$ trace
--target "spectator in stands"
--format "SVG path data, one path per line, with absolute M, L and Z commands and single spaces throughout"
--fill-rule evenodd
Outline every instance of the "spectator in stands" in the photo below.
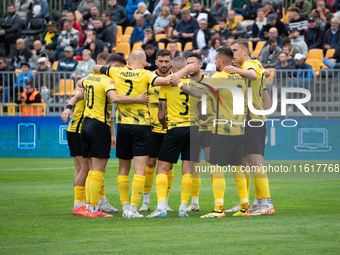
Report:
M 14 4 L 15 6 L 17 16 L 18 15 L 23 19 L 27 19 L 27 14 L 31 12 L 31 5 L 33 0 L 15 0 Z
M 87 76 L 88 74 L 93 72 L 93 67 L 96 63 L 91 57 L 91 51 L 86 49 L 82 51 L 82 54 L 83 60 L 77 64 L 76 68 L 74 72 L 71 76 L 72 79 L 80 79 Z
M 228 40 L 226 39 L 231 36 L 234 37 L 233 33 L 228 29 L 226 29 L 226 20 L 227 19 L 221 18 L 218 23 L 219 27 L 219 37 L 223 43 L 224 40 Z
M 289 24 L 289 28 L 290 30 L 297 29 L 301 31 L 301 30 L 305 30 L 308 29 L 308 23 L 305 17 L 300 16 L 300 10 L 296 7 L 292 7 L 289 11 L 289 17 L 290 19 Z
M 111 13 L 107 11 L 104 11 L 102 14 L 103 26 L 105 26 L 109 30 L 111 34 L 113 39 L 110 45 L 111 48 L 116 46 L 116 38 L 118 31 L 117 24 L 113 21 L 111 21 Z
M 181 8 L 180 10 L 180 5 L 174 4 L 173 7 L 172 12 L 175 17 L 179 20 L 182 19 Z
M 5 47 L 5 55 L 8 59 L 9 58 L 10 50 L 11 43 L 18 38 L 19 38 L 21 26 L 21 20 L 20 16 L 16 15 L 16 10 L 13 4 L 8 4 L 7 11 L 6 15 L 4 17 L 5 19 L 3 23 L 0 28 L 0 43 L 4 43 Z
M 228 16 L 226 25 L 227 29 L 231 31 L 237 40 L 238 36 L 239 37 L 241 38 L 243 35 L 247 33 L 247 31 L 245 27 L 239 22 L 235 20 L 235 12 L 234 10 L 230 10 L 228 13 Z
M 157 68 L 156 63 L 155 65 L 156 56 L 158 49 L 159 48 L 155 49 L 155 47 L 151 44 L 147 44 L 145 48 L 146 57 L 146 61 L 144 65 L 144 69 L 146 69 L 152 71 L 156 70 Z
M 268 33 L 270 28 L 272 27 L 276 27 L 280 36 L 283 37 L 287 36 L 288 35 L 284 24 L 277 18 L 276 19 L 276 14 L 269 14 L 267 17 L 267 24 L 264 26 L 260 36 L 261 39 L 268 39 L 269 37 Z
M 292 45 L 298 50 L 298 52 L 305 56 L 305 58 L 307 57 L 308 53 L 308 47 L 305 41 L 303 36 L 300 36 L 302 31 L 297 30 L 299 29 L 294 29 L 293 31 L 292 29 L 290 36 Z
M 277 45 L 282 49 L 283 47 L 281 43 L 282 39 L 283 39 L 282 37 L 278 35 L 278 31 L 277 28 L 273 27 L 271 28 L 270 28 L 268 32 L 269 38 L 275 38 L 277 42 Z M 267 41 L 265 45 L 263 46 L 267 46 L 269 42 Z
M 269 41 L 269 45 L 263 48 L 260 54 L 259 59 L 262 64 L 263 67 L 266 68 L 270 67 L 275 68 L 277 65 L 279 60 L 278 59 L 279 54 L 282 52 L 282 49 L 279 47 L 278 46 L 275 38 L 270 38 Z
M 173 33 L 174 37 L 178 38 L 178 41 L 181 42 L 183 49 L 187 42 L 192 41 L 192 37 L 194 36 L 194 32 L 199 28 L 197 20 L 190 15 L 190 10 L 186 8 L 185 8 L 181 10 L 182 18 L 183 19 L 179 20 L 177 24 Z
M 64 73 L 67 72 L 71 72 L 75 71 L 78 61 L 73 58 L 74 53 L 74 49 L 70 46 L 66 46 L 64 50 L 65 57 L 60 59 L 59 60 L 57 70 L 59 72 L 63 72 L 59 74 L 58 75 L 58 79 L 68 79 L 72 76 L 71 75 L 70 73 Z
M 338 12 L 334 13 L 334 17 L 337 18 L 339 18 L 340 14 L 340 0 L 336 0 L 335 8 L 337 11 Z
M 29 104 L 40 103 L 44 103 L 40 94 L 39 91 L 35 90 L 33 82 L 29 82 L 25 84 L 25 89 L 26 91 L 21 94 L 15 101 L 16 104 Z M 21 116 L 43 116 L 44 114 L 43 107 L 35 106 L 34 107 L 30 106 L 21 107 Z
M 323 48 L 325 53 L 328 49 L 334 48 L 340 40 L 340 36 L 339 21 L 337 18 L 333 18 L 331 21 L 331 28 L 326 31 L 324 37 Z
M 156 34 L 163 33 L 165 33 L 166 29 L 169 25 L 170 16 L 170 12 L 169 7 L 163 5 L 161 14 L 156 20 L 154 26 L 154 30 Z
M 49 7 L 48 3 L 44 0 L 33 0 L 31 8 L 34 9 L 35 6 L 38 5 L 42 8 L 41 9 L 40 12 L 34 15 L 33 18 L 43 18 L 47 23 L 49 20 Z
M 230 48 L 231 46 L 231 44 L 234 39 L 234 37 L 228 37 L 225 45 L 224 43 L 223 46 L 228 47 Z
M 139 14 L 136 18 L 136 23 L 137 23 L 134 28 L 133 32 L 128 42 L 133 44 L 137 42 L 143 42 L 144 36 L 144 30 L 147 28 L 151 28 L 147 22 L 145 22 L 144 17 L 143 15 Z
M 192 14 L 192 15 L 198 22 L 202 19 L 206 19 L 208 23 L 208 28 L 212 28 L 213 26 L 217 24 L 217 21 L 215 21 L 214 16 L 208 11 L 204 9 L 199 0 L 196 0 L 194 3 L 194 11 Z
M 25 42 L 24 40 L 20 38 L 21 39 L 17 39 L 16 44 L 16 48 L 14 51 L 11 62 L 11 65 L 15 67 L 15 69 L 20 69 L 21 67 L 21 63 L 24 62 L 28 62 L 32 54 L 30 50 L 26 45 L 25 47 Z
M 325 1 L 323 0 L 317 0 L 316 4 L 316 8 L 311 11 L 316 12 L 317 12 L 322 20 L 325 21 L 326 19 L 326 15 L 331 12 L 330 9 L 326 8 L 325 3 Z
M 127 4 L 127 1 L 129 0 L 117 0 L 118 5 L 119 5 L 125 8 Z
M 55 21 L 59 21 L 59 29 L 61 30 L 63 25 L 63 21 L 64 19 L 68 19 L 70 18 L 66 17 L 67 13 L 72 12 L 70 13 L 74 13 L 77 9 L 78 5 L 80 4 L 81 0 L 67 0 L 64 5 L 61 11 L 56 10 L 52 10 L 52 16 Z
M 6 59 L 4 57 L 0 57 L 0 93 L 4 93 L 5 98 L 5 102 L 8 102 L 9 96 L 9 92 L 10 92 L 15 80 L 15 76 L 14 71 L 15 71 L 14 67 L 7 63 Z
M 83 15 L 90 13 L 91 8 L 92 6 L 96 6 L 98 9 L 99 11 L 100 7 L 100 1 L 98 0 L 82 0 L 78 6 L 76 11 L 74 12 L 76 17 L 77 22 L 78 22 L 80 25 L 83 20 Z
M 68 20 L 67 19 L 64 23 L 64 26 L 65 30 L 61 32 L 61 33 L 58 38 L 58 42 L 57 43 L 58 45 L 56 49 L 55 56 L 55 60 L 58 60 L 59 58 L 59 54 L 65 50 L 63 49 L 67 46 L 71 46 L 72 48 L 76 48 L 79 42 L 79 32 L 72 27 L 72 22 Z
M 30 68 L 30 64 L 26 62 L 22 62 L 21 65 L 21 71 L 22 71 L 16 78 L 16 80 L 14 84 L 16 93 L 17 93 L 24 90 L 24 85 L 32 79 L 33 79 L 34 76 L 33 75 Z
M 189 12 L 193 12 L 193 7 L 192 7 L 190 2 L 188 1 L 190 0 L 181 0 L 181 4 L 179 6 L 181 10 L 184 9 L 188 9 L 191 11 Z
M 199 29 L 194 32 L 194 35 L 192 39 L 192 43 L 193 47 L 192 51 L 189 51 L 185 52 L 186 55 L 192 52 L 201 55 L 206 55 L 208 51 L 208 42 L 209 42 L 211 38 L 210 31 L 207 26 L 208 26 L 208 23 L 206 19 L 201 19 L 199 22 Z
M 80 25 L 75 19 L 74 13 L 70 12 L 69 11 L 66 15 L 66 20 L 70 20 L 72 23 L 72 27 L 79 32 L 79 46 L 82 46 L 83 42 L 83 38 L 81 26 Z M 65 28 L 64 28 L 61 30 L 65 30 Z
M 231 10 L 234 10 L 236 14 L 242 14 L 243 9 L 251 2 L 248 0 L 233 0 L 232 3 Z
M 305 41 L 308 47 L 308 50 L 315 49 L 321 49 L 323 42 L 323 30 L 318 26 L 316 21 L 314 18 L 310 17 L 309 19 L 308 17 L 308 29 L 305 30 Z
M 295 63 L 294 59 L 291 54 L 291 48 L 288 46 L 283 46 L 283 48 L 282 52 L 287 54 L 287 56 L 288 54 L 287 61 L 289 64 L 290 65 L 294 66 Z M 296 50 L 296 54 L 298 53 Z
M 322 60 L 325 65 L 332 69 L 340 69 L 340 41 L 338 41 L 337 46 L 336 44 L 334 56 L 331 56 L 336 60 L 335 62 L 327 58 L 323 58 L 323 60 Z M 335 72 L 335 76 L 337 79 L 338 75 L 338 72 Z M 0 60 L 1 62 L 1 58 Z
M 308 15 L 308 19 L 309 17 L 313 17 L 316 21 L 318 27 L 319 26 L 324 32 L 328 30 L 326 29 L 325 28 L 326 24 L 321 20 L 318 13 L 316 12 L 312 12 Z
M 324 30 L 325 32 L 331 28 L 331 21 L 334 17 L 335 16 L 331 13 L 327 13 L 329 14 L 326 14 L 326 20 L 324 22 L 325 26 Z
M 142 2 L 138 4 L 138 9 L 134 12 L 134 16 L 133 17 L 130 21 L 130 26 L 135 26 L 136 24 L 136 16 L 139 15 L 143 15 L 144 17 L 145 22 L 151 26 L 152 27 L 154 23 L 154 19 L 152 15 L 147 9 L 146 3 L 144 2 Z
M 217 49 L 219 49 L 222 45 L 221 39 L 217 38 L 213 38 L 211 44 L 212 45 L 209 49 L 208 56 L 206 59 L 204 56 L 202 56 L 204 64 L 204 68 L 202 66 L 202 69 L 205 69 L 207 71 L 216 71 L 215 60 Z
M 103 42 L 99 39 L 98 40 L 97 35 L 95 31 L 93 30 L 90 30 L 86 31 L 87 36 L 83 46 L 76 49 L 75 48 L 75 53 L 78 57 L 79 56 L 81 55 L 83 50 L 86 49 L 90 49 L 90 44 L 92 41 L 96 42 L 97 45 L 99 50 L 101 50 L 103 46 Z
M 296 3 L 293 3 L 291 6 L 291 8 L 295 8 L 296 7 L 298 8 L 300 12 L 300 16 L 307 18 L 312 9 L 312 6 L 309 0 L 296 0 Z
M 259 0 L 250 0 L 250 4 L 247 5 L 242 11 L 242 15 L 244 18 L 244 20 L 253 20 L 255 21 L 257 17 L 257 11 L 260 7 L 261 9 L 261 4 L 259 4 Z
M 31 51 L 32 55 L 29 60 L 30 66 L 33 70 L 37 70 L 38 68 L 38 59 L 42 57 L 47 57 L 49 60 L 49 57 L 40 40 L 36 40 L 33 44 L 34 49 Z
M 99 17 L 100 17 L 100 9 L 96 6 L 92 6 L 90 10 L 90 13 L 88 13 L 82 16 L 82 22 L 85 21 L 87 22 L 87 30 L 93 30 L 94 28 L 94 20 Z M 83 27 L 85 27 L 84 25 Z
M 111 21 L 123 27 L 123 29 L 125 28 L 127 20 L 127 15 L 126 11 L 124 7 L 118 4 L 117 5 L 117 0 L 109 0 L 108 3 L 108 8 L 109 9 L 105 10 L 111 13 Z
M 172 58 L 173 60 L 175 57 L 182 56 L 181 52 L 178 50 L 177 46 L 177 42 L 169 42 L 169 46 Z
M 105 52 L 109 53 L 110 55 L 112 53 L 112 49 L 111 45 L 107 44 L 109 43 L 105 43 L 104 42 L 102 51 Z
M 54 93 L 59 91 L 59 87 L 54 85 L 58 84 L 56 83 L 54 70 L 50 67 L 48 65 L 48 59 L 44 57 L 43 57 L 38 60 L 39 69 L 34 76 L 33 80 L 29 81 L 34 83 L 34 87 L 37 88 L 41 88 L 41 95 L 44 102 L 51 102 L 54 100 L 49 100 L 50 96 L 50 91 Z
M 252 34 L 250 38 L 249 39 L 250 42 L 256 43 L 261 39 L 260 36 L 262 29 L 266 26 L 267 22 L 267 18 L 265 16 L 265 12 L 263 8 L 259 8 L 257 11 L 257 18 L 255 22 L 253 23 L 252 28 Z
M 288 58 L 289 61 L 290 57 L 293 59 L 296 54 L 300 52 L 291 44 L 291 39 L 288 37 L 286 37 L 282 39 L 281 43 L 283 47 L 283 51 L 288 53 L 291 56 L 289 57 Z M 285 51 L 285 46 L 286 48 L 287 51 Z
M 151 28 L 146 28 L 144 31 L 144 37 L 142 46 L 141 46 L 144 51 L 147 44 L 150 44 L 154 46 L 154 47 L 158 48 L 158 43 L 155 39 L 154 34 Z
M 262 7 L 265 11 L 265 17 L 268 17 L 268 15 L 273 14 L 275 14 L 275 18 L 277 17 L 276 13 L 273 7 L 273 3 L 270 1 L 266 1 L 264 2 L 263 3 Z
M 293 68 L 293 66 L 289 63 L 288 62 L 289 55 L 285 52 L 281 52 L 279 55 L 279 61 L 278 66 L 274 69 L 279 70 L 292 70 Z M 289 77 L 287 76 L 291 76 L 290 72 L 276 72 L 275 77 L 276 78 L 285 79 Z M 282 82 L 281 84 L 286 84 Z
M 177 37 L 176 39 L 173 35 L 173 33 L 178 21 L 176 17 L 177 16 L 171 15 L 169 21 L 169 25 L 165 32 L 166 36 L 167 37 L 162 39 L 158 42 L 160 42 L 164 43 L 165 47 L 166 48 L 169 42 L 176 41 L 177 41 Z
M 228 15 L 228 10 L 226 6 L 224 4 L 223 6 L 222 0 L 215 0 L 215 4 L 210 10 L 210 12 L 213 16 L 216 22 L 218 22 L 222 19 L 226 20 L 226 19 Z
M 42 43 L 46 49 L 47 50 L 50 52 L 52 52 L 56 50 L 58 38 L 60 34 L 61 33 L 57 30 L 57 26 L 55 22 L 53 21 L 49 21 L 47 25 L 47 29 L 43 32 L 42 39 Z
M 135 12 L 138 8 L 138 4 L 142 2 L 146 2 L 143 0 L 128 0 L 127 4 L 125 8 L 126 11 L 128 16 L 127 18 L 129 22 L 134 16 Z
M 169 8 L 170 12 L 171 15 L 171 11 L 173 7 L 173 1 L 169 0 L 160 0 L 155 8 L 153 12 L 153 14 L 155 18 L 155 21 L 161 14 L 162 8 L 165 6 Z
M 97 38 L 101 40 L 104 43 L 108 42 L 109 43 L 112 45 L 114 40 L 112 28 L 108 26 L 104 26 L 103 21 L 101 17 L 97 18 L 96 18 L 94 22 L 94 30 L 96 33 Z M 110 18 L 107 19 L 110 20 Z
M 89 45 L 89 49 L 91 53 L 91 58 L 96 61 L 97 59 L 97 57 L 101 51 L 98 46 L 98 44 L 94 41 L 92 41 Z

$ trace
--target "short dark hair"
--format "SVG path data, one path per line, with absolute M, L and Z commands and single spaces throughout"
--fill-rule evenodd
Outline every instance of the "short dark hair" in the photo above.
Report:
M 199 54 L 195 53 L 190 53 L 187 55 L 187 59 L 193 57 L 199 60 L 199 62 L 202 62 L 202 58 Z
M 89 32 L 93 34 L 95 37 L 97 33 L 93 30 L 87 30 L 87 32 Z
M 288 37 L 284 37 L 281 42 L 281 43 L 283 46 L 287 44 L 291 44 L 291 39 Z
M 94 20 L 98 20 L 102 22 L 103 22 L 103 19 L 100 17 L 98 17 Z
M 63 24 L 68 23 L 71 25 L 73 25 L 72 21 L 70 20 L 65 20 L 63 23 Z
M 150 50 L 154 49 L 154 46 L 152 44 L 148 44 L 145 46 L 145 50 Z
M 198 4 L 202 5 L 201 2 L 202 1 L 197 0 L 193 2 L 195 3 L 193 4 Z
M 123 57 L 119 54 L 115 53 L 111 53 L 106 59 L 106 64 L 110 63 L 111 62 L 118 62 L 122 64 L 126 65 L 127 63 L 124 57 Z
M 233 58 L 233 50 L 232 52 L 231 48 L 227 47 L 222 47 L 217 50 L 218 56 L 230 62 L 232 62 Z
M 300 13 L 300 12 L 299 8 L 295 7 L 292 7 L 288 10 L 291 12 L 295 12 Z
M 310 14 L 309 12 L 308 18 L 311 17 L 315 18 L 315 19 L 320 17 L 318 13 L 316 12 L 311 12 Z
M 35 88 L 34 87 L 33 79 L 30 80 L 30 81 L 25 84 L 26 85 L 30 86 L 31 88 Z
M 110 54 L 106 52 L 101 52 L 97 57 L 97 62 L 99 62 L 99 60 L 104 60 L 105 62 Z
M 247 52 L 250 53 L 250 50 L 248 41 L 246 41 L 246 39 L 241 38 L 239 39 L 233 40 L 231 43 L 231 45 L 238 44 L 242 47 L 240 48 L 247 49 Z
M 109 11 L 105 11 L 101 14 L 105 14 L 105 16 L 111 17 L 111 13 Z
M 221 46 L 222 44 L 222 42 L 220 38 L 213 38 L 211 42 L 211 46 L 214 47 L 214 46 L 216 42 L 216 41 L 220 41 Z
M 159 56 L 162 57 L 166 56 L 170 56 L 170 59 L 172 59 L 171 52 L 169 50 L 165 49 L 163 49 L 159 50 L 156 54 L 156 58 L 157 60 Z
M 287 58 L 288 56 L 289 55 L 285 52 L 281 52 L 280 54 L 282 54 L 282 53 L 286 55 Z
M 9 3 L 7 6 L 7 8 L 13 6 L 15 8 L 14 4 L 13 3 Z
M 221 18 L 220 17 L 219 22 L 223 22 L 226 23 L 226 19 L 225 18 Z
M 8 63 L 7 62 L 5 57 L 0 57 L 0 60 L 3 60 L 4 63 Z
M 275 38 L 271 37 L 270 39 L 269 37 L 268 43 L 271 44 L 275 42 L 277 42 Z

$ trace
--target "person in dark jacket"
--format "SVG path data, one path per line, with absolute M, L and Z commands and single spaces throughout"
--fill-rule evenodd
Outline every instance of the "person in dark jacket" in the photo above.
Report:
M 325 53 L 328 49 L 335 48 L 335 47 L 338 41 L 339 43 L 340 37 L 339 20 L 335 18 L 334 17 L 331 21 L 331 28 L 326 31 L 324 36 L 323 47 Z
M 226 19 L 228 15 L 228 10 L 226 6 L 222 4 L 222 0 L 215 0 L 215 4 L 210 10 L 210 12 L 213 16 L 216 22 L 217 22 L 222 19 L 226 20 Z
M 231 10 L 233 10 L 238 14 L 242 14 L 243 8 L 244 5 L 248 5 L 250 2 L 250 0 L 232 0 L 232 3 Z
M 262 7 L 261 6 L 259 3 L 259 0 L 251 0 L 249 4 L 242 10 L 242 15 L 245 21 L 246 20 L 256 20 L 257 16 L 257 10 Z
M 8 102 L 9 97 L 9 93 L 14 84 L 15 78 L 15 77 L 14 73 L 9 73 L 15 71 L 14 67 L 8 64 L 5 58 L 1 57 L 0 58 L 0 93 L 3 92 L 5 97 L 5 102 Z
M 111 21 L 115 22 L 118 25 L 122 26 L 124 30 L 127 20 L 127 15 L 126 11 L 124 7 L 118 4 L 117 5 L 117 0 L 109 0 L 108 3 L 108 9 L 105 11 L 109 11 L 111 14 Z
M 178 21 L 178 22 L 173 33 L 173 37 L 178 38 L 179 43 L 180 41 L 182 45 L 182 47 L 184 47 L 186 43 L 192 41 L 193 35 L 194 37 L 194 32 L 199 28 L 198 23 L 196 19 L 190 15 L 190 10 L 186 8 L 181 9 L 182 19 Z
M 155 48 L 152 44 L 147 44 L 145 48 L 146 58 L 146 62 L 144 66 L 144 70 L 145 69 L 152 71 L 156 70 L 157 68 L 156 63 L 155 65 L 156 56 L 158 49 L 159 48 Z
M 42 43 L 45 47 L 48 50 L 52 52 L 56 50 L 59 34 L 60 36 L 60 31 L 57 30 L 57 25 L 55 22 L 51 21 L 47 24 L 47 29 L 43 32 L 42 39 Z
M 3 24 L 1 25 L 0 34 L 0 43 L 4 43 L 5 47 L 5 53 L 6 57 L 9 57 L 10 51 L 10 47 L 12 42 L 19 38 L 20 33 L 21 29 L 21 19 L 19 15 L 16 15 L 16 10 L 13 4 L 9 3 L 7 8 L 7 12 L 5 16 L 5 20 Z
M 144 36 L 143 43 L 141 47 L 145 50 L 146 46 L 146 45 L 150 44 L 154 46 L 154 47 L 158 47 L 158 43 L 155 39 L 154 34 L 151 28 L 146 28 L 144 31 Z
M 200 29 L 196 30 L 192 39 L 193 44 L 193 48 L 192 52 L 195 53 L 202 55 L 206 55 L 208 50 L 208 42 L 210 41 L 211 37 L 210 31 L 207 27 L 207 20 L 203 19 L 201 19 L 199 23 L 199 25 Z
M 263 40 L 265 40 L 269 38 L 268 32 L 271 27 L 276 27 L 278 31 L 278 33 L 281 37 L 285 37 L 289 35 L 288 34 L 287 31 L 283 22 L 281 22 L 277 17 L 276 19 L 276 14 L 269 14 L 267 17 L 267 24 L 265 25 L 260 33 L 260 38 Z
M 107 11 L 104 11 L 102 14 L 103 26 L 107 27 L 111 34 L 112 34 L 113 40 L 111 46 L 111 47 L 115 47 L 116 45 L 116 38 L 118 33 L 118 29 L 117 24 L 113 21 L 111 21 L 111 13 Z
M 150 28 L 149 24 L 147 22 L 146 23 L 143 15 L 137 15 L 136 19 L 136 23 L 137 23 L 134 28 L 133 32 L 129 40 L 129 43 L 142 42 L 144 38 L 144 31 L 146 28 Z
M 193 17 L 199 21 L 203 18 L 207 20 L 209 29 L 213 27 L 213 26 L 217 24 L 217 22 L 214 17 L 209 11 L 205 10 L 201 4 L 201 1 L 197 0 L 194 3 L 194 10 Z M 206 17 L 201 17 L 201 16 L 205 16 Z
M 115 38 L 114 39 L 111 27 L 107 26 L 104 26 L 103 21 L 101 17 L 98 18 L 94 20 L 94 30 L 97 34 L 97 38 L 104 42 L 105 43 L 107 42 L 112 44 Z
M 64 17 L 66 17 L 66 15 L 69 11 L 70 12 L 74 13 L 77 9 L 78 5 L 80 4 L 81 0 L 67 0 L 63 7 L 61 11 L 56 10 L 52 10 L 52 15 L 53 20 L 57 21 L 60 20 Z
M 306 30 L 305 31 L 305 40 L 308 47 L 308 50 L 315 49 L 322 49 L 323 37 L 324 32 L 323 31 L 317 24 L 316 20 L 312 17 L 309 18 L 308 19 L 308 27 L 310 27 Z
M 74 51 L 72 47 L 70 46 L 66 46 L 64 50 L 65 57 L 60 59 L 59 60 L 57 70 L 57 72 L 72 72 L 75 70 L 78 63 L 78 61 L 73 58 Z M 71 73 L 60 73 L 58 76 L 59 79 L 69 79 L 71 75 Z
M 263 8 L 259 8 L 257 11 L 257 20 L 253 23 L 252 28 L 252 34 L 250 39 L 249 37 L 249 41 L 255 44 L 254 45 L 255 47 L 257 45 L 255 45 L 261 38 L 260 37 L 262 30 L 267 23 L 267 20 L 265 16 L 265 12 Z M 263 38 L 262 39 L 263 41 Z
M 16 47 L 17 45 L 16 51 L 15 49 L 12 57 L 11 64 L 11 65 L 15 67 L 17 69 L 21 69 L 21 63 L 24 62 L 29 62 L 30 57 L 31 59 L 32 54 L 30 50 L 26 45 L 25 47 L 25 42 L 23 39 L 19 38 L 16 42 Z

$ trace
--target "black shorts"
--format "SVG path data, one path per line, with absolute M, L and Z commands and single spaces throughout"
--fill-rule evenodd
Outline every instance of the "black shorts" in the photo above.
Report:
M 199 131 L 200 146 L 203 148 L 210 147 L 210 144 L 212 133 L 211 131 L 201 131 L 200 133 Z
M 66 134 L 71 157 L 82 156 L 82 150 L 81 137 L 80 133 L 75 132 L 71 132 L 67 131 Z
M 149 138 L 150 146 L 150 150 L 149 157 L 157 158 L 159 154 L 160 149 L 164 140 L 166 134 L 165 133 L 161 133 L 151 132 L 150 139 Z
M 166 162 L 173 163 L 177 163 L 180 153 L 182 160 L 193 161 L 198 161 L 199 157 L 199 148 L 200 150 L 198 127 L 194 126 L 195 127 L 176 127 L 168 130 L 165 136 L 164 141 L 160 150 L 158 159 Z
M 212 135 L 210 147 L 210 156 L 209 163 L 214 165 L 225 166 L 231 165 L 234 166 L 242 165 L 244 135 L 232 136 L 213 134 Z
M 138 125 L 128 124 L 118 124 L 117 133 L 116 157 L 122 159 L 128 160 L 133 159 L 134 156 L 148 156 L 150 151 L 149 141 L 151 133 L 151 126 Z
M 245 130 L 244 149 L 244 155 L 255 154 L 260 154 L 264 156 L 265 149 L 266 129 L 266 121 L 262 127 L 262 122 L 255 122 L 253 121 L 249 123 L 251 126 L 248 125 L 248 122 L 246 122 Z
M 81 134 L 81 138 L 83 157 L 86 158 L 94 157 L 97 158 L 110 158 L 111 136 L 111 132 L 110 127 L 106 124 L 102 122 L 95 119 L 85 118 L 82 125 Z

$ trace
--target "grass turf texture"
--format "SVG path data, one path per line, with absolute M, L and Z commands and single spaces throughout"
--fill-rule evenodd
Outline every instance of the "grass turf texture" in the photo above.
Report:
M 246 254 L 296 254 L 300 253 L 319 254 L 338 254 L 340 246 L 339 199 L 339 179 L 287 178 L 270 178 L 270 191 L 276 211 L 276 216 L 262 216 L 246 218 L 233 217 L 228 213 L 225 219 L 199 219 L 200 215 L 210 212 L 213 208 L 213 197 L 210 179 L 203 178 L 200 193 L 200 205 L 202 212 L 189 212 L 190 218 L 177 218 L 180 199 L 180 185 L 181 181 L 180 164 L 175 166 L 175 177 L 168 205 L 175 211 L 168 213 L 167 219 L 121 219 L 121 209 L 116 181 L 118 160 L 110 159 L 105 176 L 106 185 L 106 196 L 110 199 L 110 203 L 120 210 L 113 218 L 93 219 L 72 215 L 73 197 L 73 177 L 74 171 L 72 159 L 1 159 L 0 160 L 0 185 L 1 195 L 0 216 L 0 254 L 142 254 L 227 254 Z M 234 205 L 233 201 L 239 201 L 233 178 L 226 178 L 225 208 L 228 209 Z M 151 196 L 151 207 L 156 206 L 155 184 Z M 254 196 L 252 181 L 251 192 L 251 202 Z M 265 163 L 278 163 L 273 161 Z

